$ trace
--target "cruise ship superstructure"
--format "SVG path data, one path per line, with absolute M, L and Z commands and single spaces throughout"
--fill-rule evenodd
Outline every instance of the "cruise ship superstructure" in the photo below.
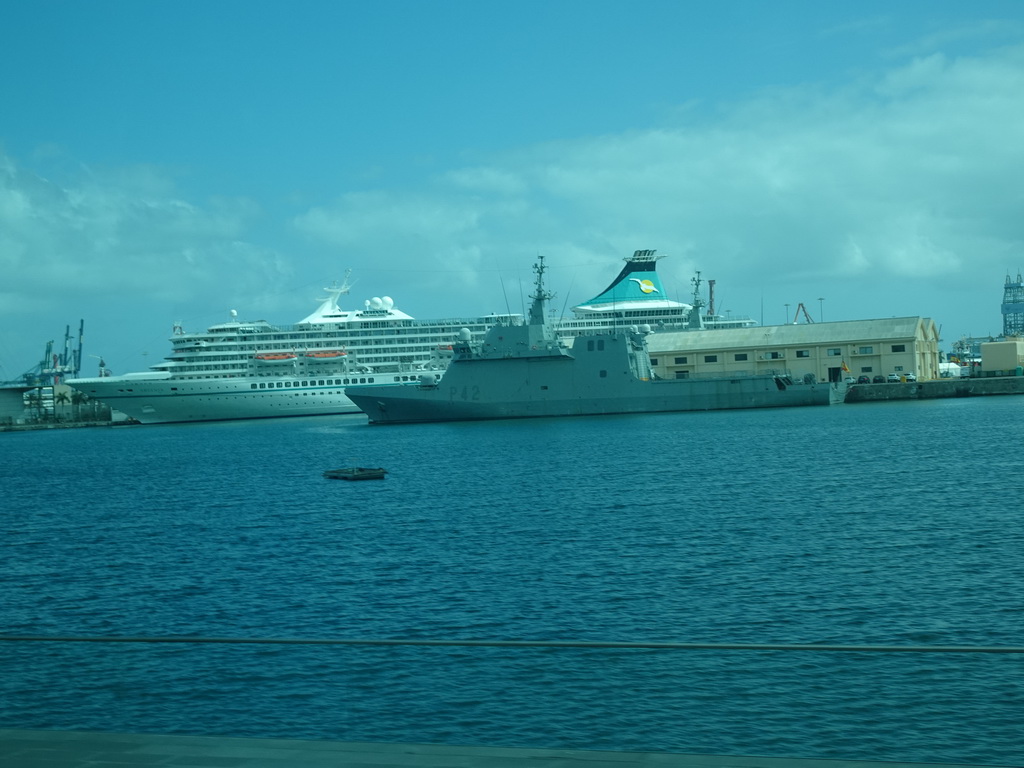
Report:
M 708 281 L 711 300 L 706 303 L 702 295 L 703 282 L 699 272 L 692 280 L 694 294 L 690 304 L 670 299 L 656 271 L 656 262 L 665 256 L 646 249 L 635 251 L 610 285 L 595 297 L 572 308 L 573 316 L 561 318 L 551 323 L 557 334 L 566 338 L 599 329 L 624 328 L 634 325 L 650 325 L 655 332 L 669 330 L 696 330 L 746 327 L 757 325 L 751 318 L 743 316 L 725 317 L 714 313 L 714 281 Z
M 344 388 L 418 381 L 421 373 L 444 370 L 452 358 L 452 347 L 468 332 L 470 341 L 479 341 L 493 324 L 512 325 L 522 321 L 522 315 L 511 314 L 419 321 L 398 309 L 388 296 L 366 300 L 363 310 L 344 310 L 338 299 L 350 291 L 347 277 L 341 286 L 330 287 L 316 310 L 295 325 L 273 325 L 265 321 L 242 321 L 232 311 L 230 320 L 207 328 L 204 332 L 188 332 L 176 324 L 171 337 L 172 352 L 165 360 L 142 373 L 68 380 L 72 387 L 145 424 L 354 413 L 359 410 L 345 394 Z M 669 299 L 654 268 L 659 256 L 652 250 L 637 250 L 608 287 L 592 300 L 573 307 L 573 316 L 552 321 L 553 330 L 570 344 L 575 337 L 601 329 L 648 325 L 654 330 L 715 327 L 717 320 L 704 312 L 697 277 L 692 305 Z M 741 318 L 731 324 L 753 323 Z

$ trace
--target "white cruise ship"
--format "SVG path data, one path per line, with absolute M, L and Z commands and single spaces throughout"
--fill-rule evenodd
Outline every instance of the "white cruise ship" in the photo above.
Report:
M 395 307 L 390 297 L 368 299 L 363 310 L 342 310 L 337 301 L 350 290 L 347 278 L 344 284 L 327 289 L 327 296 L 313 313 L 294 325 L 273 325 L 265 321 L 240 321 L 232 310 L 232 320 L 209 327 L 205 332 L 188 333 L 179 325 L 174 326 L 169 357 L 145 372 L 114 376 L 68 379 L 68 385 L 144 424 L 355 413 L 359 410 L 342 392 L 346 386 L 412 381 L 424 371 L 444 369 L 451 356 L 451 344 L 462 327 L 481 337 L 494 322 L 517 322 L 519 315 L 496 315 L 420 322 Z
M 205 332 L 187 333 L 178 324 L 173 328 L 171 355 L 145 372 L 67 380 L 68 385 L 144 424 L 357 413 L 358 409 L 344 394 L 345 387 L 414 381 L 429 371 L 443 371 L 451 357 L 451 347 L 462 329 L 469 329 L 473 342 L 482 339 L 488 328 L 497 323 L 520 324 L 524 318 L 517 314 L 420 321 L 397 309 L 389 297 L 369 299 L 362 310 L 343 310 L 337 302 L 350 288 L 347 278 L 343 285 L 330 288 L 318 309 L 297 324 L 283 326 L 261 321 L 239 321 L 233 311 L 231 321 L 209 327 Z M 715 318 L 700 312 L 699 279 L 695 279 L 694 305 L 668 300 L 654 268 L 658 258 L 653 250 L 636 251 L 609 287 L 590 301 L 573 308 L 574 316 L 553 321 L 559 334 L 568 338 L 598 328 L 648 324 L 653 330 L 710 327 Z M 732 323 L 753 324 L 740 318 Z

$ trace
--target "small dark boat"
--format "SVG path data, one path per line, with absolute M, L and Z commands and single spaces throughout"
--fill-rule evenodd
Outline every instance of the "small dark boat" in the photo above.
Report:
M 350 467 L 324 471 L 323 476 L 330 479 L 357 480 L 384 479 L 387 473 L 387 469 L 379 468 Z

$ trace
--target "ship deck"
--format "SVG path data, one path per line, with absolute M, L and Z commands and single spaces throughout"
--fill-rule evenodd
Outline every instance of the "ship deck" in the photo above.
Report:
M 355 742 L 206 736 L 0 729 L 0 764 L 8 768 L 125 768 L 129 766 L 173 766 L 195 768 L 382 768 L 502 768 L 526 764 L 540 768 L 748 768 L 972 768 L 966 764 L 869 761 L 854 760 L 640 752 Z

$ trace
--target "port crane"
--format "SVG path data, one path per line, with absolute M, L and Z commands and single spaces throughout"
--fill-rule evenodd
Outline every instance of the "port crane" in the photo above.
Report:
M 82 345 L 84 334 L 84 320 L 80 320 L 77 342 L 77 347 L 73 347 L 70 329 L 70 325 L 66 326 L 63 349 L 55 352 L 55 342 L 51 340 L 47 342 L 42 360 L 34 367 L 23 375 L 23 380 L 33 386 L 50 386 L 61 383 L 64 378 L 74 378 L 78 373 L 81 367 L 82 355 Z
M 801 313 L 802 313 L 807 323 L 810 324 L 814 323 L 814 320 L 806 309 L 805 305 L 801 302 L 799 303 L 793 320 L 793 324 L 797 324 Z

